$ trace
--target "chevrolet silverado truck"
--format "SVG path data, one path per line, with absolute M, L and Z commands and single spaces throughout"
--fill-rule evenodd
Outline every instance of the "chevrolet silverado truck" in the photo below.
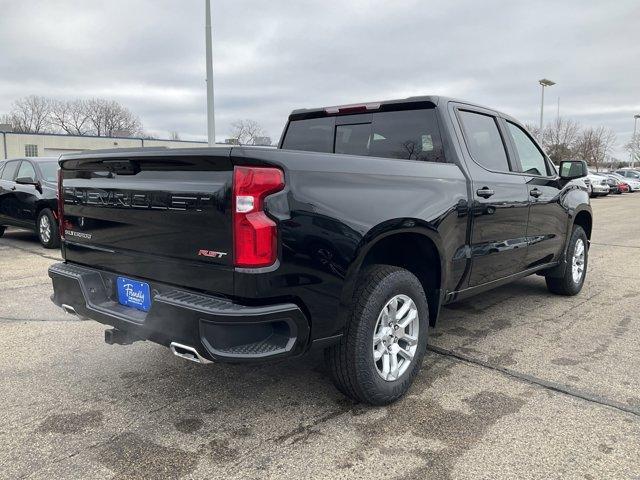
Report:
M 592 216 L 588 193 L 579 178 L 588 174 L 583 161 L 562 162 L 558 172 L 532 136 L 517 120 L 491 109 L 442 97 L 426 96 L 390 101 L 292 111 L 278 148 L 235 146 L 173 150 L 152 149 L 97 151 L 60 157 L 59 214 L 64 262 L 49 267 L 54 289 L 52 300 L 68 312 L 108 325 L 104 338 L 110 345 L 149 340 L 170 348 L 176 356 L 198 363 L 260 361 L 299 356 L 315 349 L 322 349 L 337 389 L 357 401 L 383 406 L 405 394 L 420 368 L 426 351 L 429 326 L 435 326 L 442 306 L 535 273 L 544 276 L 550 292 L 562 295 L 577 295 L 585 281 Z

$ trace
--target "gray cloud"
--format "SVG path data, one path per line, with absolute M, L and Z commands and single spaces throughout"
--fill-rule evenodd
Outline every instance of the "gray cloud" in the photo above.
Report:
M 425 94 L 441 94 L 464 98 L 498 108 L 526 122 L 536 122 L 539 114 L 539 77 L 555 79 L 557 85 L 547 90 L 546 119 L 554 118 L 558 96 L 562 113 L 588 125 L 607 125 L 616 131 L 620 145 L 630 138 L 634 113 L 640 112 L 640 70 L 637 30 L 640 18 L 640 4 L 636 0 L 551 2 L 489 1 L 297 1 L 213 0 L 214 52 L 218 139 L 224 138 L 233 119 L 254 118 L 264 125 L 272 137 L 277 138 L 290 109 Z M 30 94 L 64 97 L 81 96 L 103 96 L 117 98 L 139 114 L 148 130 L 162 134 L 173 129 L 189 138 L 204 138 L 206 127 L 203 0 L 89 2 L 72 0 L 11 2 L 0 0 L 0 112 L 7 111 L 13 99 Z

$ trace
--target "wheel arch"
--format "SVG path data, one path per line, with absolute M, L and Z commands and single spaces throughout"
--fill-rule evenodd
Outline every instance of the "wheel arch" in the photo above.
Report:
M 341 303 L 345 306 L 349 305 L 359 277 L 368 266 L 375 264 L 384 264 L 396 266 L 406 269 L 415 275 L 420 280 L 428 300 L 430 325 L 435 326 L 441 304 L 441 298 L 443 279 L 446 275 L 446 268 L 440 239 L 436 231 L 420 224 L 420 220 L 403 219 L 399 226 L 397 221 L 387 222 L 374 228 L 363 238 L 355 260 L 348 269 L 341 297 Z M 341 308 L 340 312 L 346 312 L 348 308 Z
M 580 210 L 576 213 L 574 218 L 573 225 L 578 225 L 582 227 L 585 232 L 588 240 L 591 240 L 593 221 L 592 214 L 591 210 L 585 208 Z
M 49 209 L 52 213 L 56 221 L 58 221 L 57 205 L 52 204 L 50 200 L 43 199 L 36 202 L 35 219 L 36 224 L 41 211 L 45 209 Z

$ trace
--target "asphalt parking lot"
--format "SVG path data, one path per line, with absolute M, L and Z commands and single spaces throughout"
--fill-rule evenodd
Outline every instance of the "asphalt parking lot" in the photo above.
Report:
M 200 366 L 176 359 L 167 349 L 150 343 L 137 343 L 129 347 L 104 345 L 103 326 L 65 314 L 49 301 L 51 289 L 46 267 L 58 259 L 57 252 L 40 248 L 34 235 L 10 229 L 0 241 L 0 431 L 0 477 L 5 478 L 367 478 L 408 479 L 429 478 L 590 478 L 640 478 L 640 207 L 640 194 L 599 198 L 593 201 L 595 222 L 586 286 L 578 297 L 566 298 L 548 294 L 542 277 L 534 276 L 444 309 L 439 325 L 431 334 L 431 346 L 419 379 L 405 399 L 387 408 L 369 408 L 347 402 L 332 386 L 319 357 L 259 366 L 218 365 Z

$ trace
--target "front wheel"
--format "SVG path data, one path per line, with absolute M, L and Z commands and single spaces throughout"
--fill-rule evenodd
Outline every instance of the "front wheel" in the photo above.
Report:
M 581 291 L 586 275 L 588 256 L 588 240 L 582 226 L 574 225 L 567 250 L 567 265 L 563 277 L 546 277 L 546 283 L 549 291 L 556 294 L 570 296 L 578 294 Z
M 37 232 L 39 240 L 43 247 L 51 249 L 60 247 L 60 240 L 58 232 L 58 224 L 50 209 L 45 208 L 39 213 L 37 221 Z
M 427 345 L 428 321 L 428 310 L 426 297 L 420 281 L 410 272 L 401 268 L 383 265 L 374 265 L 363 274 L 356 288 L 353 299 L 350 313 L 341 342 L 327 350 L 326 359 L 336 387 L 343 393 L 355 400 L 373 405 L 384 405 L 394 402 L 406 393 L 420 369 Z

